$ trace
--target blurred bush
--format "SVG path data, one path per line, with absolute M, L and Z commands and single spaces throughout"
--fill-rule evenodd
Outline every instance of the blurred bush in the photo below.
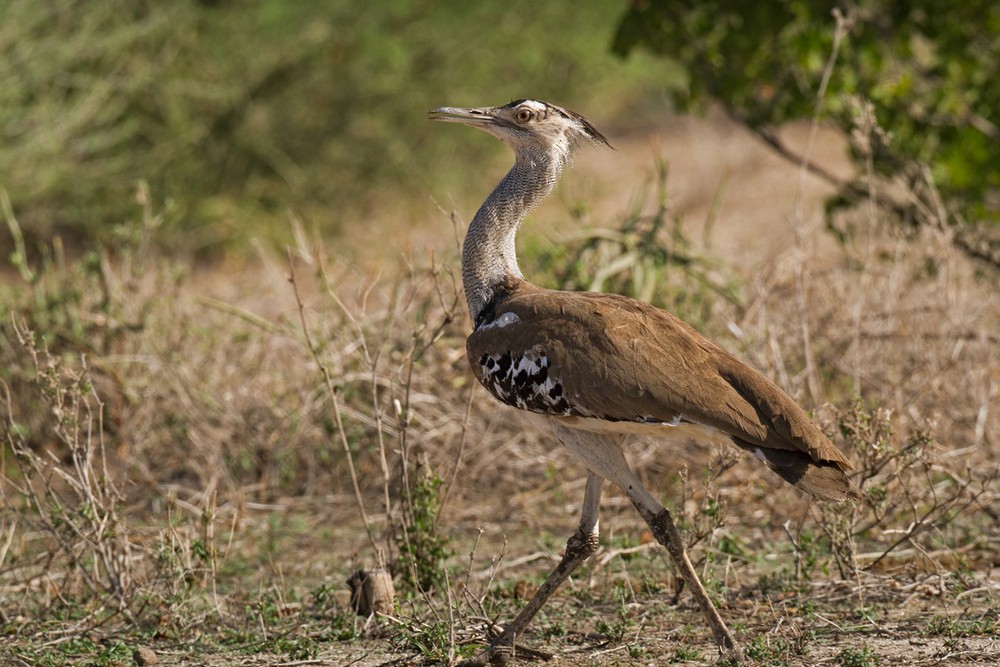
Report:
M 547 98 L 606 118 L 662 94 L 673 81 L 671 66 L 653 59 L 625 62 L 608 53 L 618 0 L 591 3 L 549 2 L 466 3 L 455 0 L 363 3 L 341 0 L 296 3 L 277 0 L 152 1 L 12 0 L 0 4 L 0 186 L 7 191 L 29 245 L 56 233 L 78 241 L 105 238 L 113 227 L 138 213 L 132 195 L 137 180 L 147 181 L 177 241 L 196 250 L 284 228 L 288 208 L 328 232 L 398 198 L 424 197 L 437 178 L 433 166 L 461 148 L 463 165 L 502 149 L 457 133 L 429 133 L 424 112 L 442 104 L 496 104 L 524 95 Z
M 717 0 L 649 0 L 634 3 L 621 17 L 614 49 L 623 54 L 642 48 L 684 66 L 689 83 L 675 97 L 682 106 L 716 100 L 758 132 L 793 119 L 812 118 L 818 107 L 822 119 L 832 121 L 853 137 L 860 177 L 840 193 L 849 201 L 868 196 L 867 169 L 903 178 L 910 187 L 937 189 L 955 219 L 1000 222 L 1000 70 L 1000 4 L 978 1 L 957 4 L 931 0 L 870 0 L 845 6 L 840 12 L 841 40 L 837 33 L 830 3 L 817 0 L 786 0 L 768 3 L 734 3 Z M 818 99 L 822 80 L 834 52 L 825 95 Z

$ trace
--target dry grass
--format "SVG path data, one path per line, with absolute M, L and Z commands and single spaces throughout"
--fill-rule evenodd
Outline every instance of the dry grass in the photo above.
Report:
M 0 655 L 15 664 L 129 664 L 134 646 L 152 646 L 170 664 L 225 664 L 238 654 L 248 664 L 382 662 L 407 656 L 447 661 L 477 637 L 484 618 L 508 618 L 557 555 L 576 520 L 583 475 L 544 433 L 473 386 L 463 353 L 467 322 L 453 246 L 374 279 L 324 254 L 323 246 L 303 240 L 286 258 L 263 253 L 250 268 L 188 271 L 148 250 L 158 221 L 147 205 L 143 219 L 111 253 L 70 261 L 55 246 L 50 261 L 22 269 L 3 294 L 3 471 L 0 525 L 0 631 L 9 639 Z M 821 233 L 804 218 L 794 225 L 802 238 L 775 257 L 743 258 L 724 267 L 742 285 L 742 298 L 716 299 L 704 279 L 719 263 L 651 263 L 671 284 L 709 304 L 701 326 L 812 407 L 827 433 L 856 461 L 865 500 L 854 507 L 809 504 L 749 461 L 692 445 L 680 452 L 637 441 L 628 454 L 643 476 L 681 516 L 700 569 L 757 663 L 877 664 L 868 660 L 988 664 L 999 656 L 997 594 L 1000 434 L 997 275 L 955 252 L 946 226 L 905 232 L 865 210 L 842 221 L 848 245 L 815 253 L 808 240 Z M 611 493 L 604 503 L 603 550 L 539 620 L 529 643 L 557 649 L 568 663 L 629 664 L 636 658 L 697 664 L 713 658 L 697 615 L 677 589 L 677 580 L 621 494 Z M 394 616 L 364 621 L 347 612 L 344 581 L 355 568 L 389 563 L 405 591 Z M 670 220 L 663 246 L 674 250 L 685 223 L 665 197 L 656 213 Z

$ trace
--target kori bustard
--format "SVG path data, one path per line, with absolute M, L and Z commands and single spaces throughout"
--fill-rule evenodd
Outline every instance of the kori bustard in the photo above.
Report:
M 604 480 L 610 480 L 626 493 L 659 542 L 665 546 L 707 619 L 719 649 L 725 656 L 740 659 L 740 649 L 698 578 L 671 515 L 641 483 L 626 462 L 620 445 L 628 434 L 654 435 L 666 441 L 689 438 L 692 430 L 727 439 L 753 455 L 790 484 L 819 499 L 838 501 L 857 496 L 845 473 L 852 469 L 843 455 L 780 388 L 668 312 L 620 295 L 547 290 L 526 282 L 517 265 L 514 238 L 525 215 L 551 191 L 581 140 L 608 146 L 606 138 L 583 116 L 551 104 L 523 98 L 495 108 L 434 108 L 429 118 L 473 126 L 494 135 L 514 150 L 516 163 L 479 208 L 468 230 L 461 253 L 464 288 L 474 328 L 467 340 L 467 354 L 475 376 L 495 398 L 509 405 L 548 416 L 556 438 L 588 469 L 581 520 L 557 566 L 523 610 L 468 665 L 506 662 L 513 653 L 515 641 L 556 588 L 598 548 L 598 507 Z

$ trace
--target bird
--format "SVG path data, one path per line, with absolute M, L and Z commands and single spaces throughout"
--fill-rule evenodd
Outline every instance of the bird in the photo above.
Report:
M 622 444 L 631 435 L 655 436 L 665 444 L 685 442 L 694 433 L 727 440 L 746 451 L 787 482 L 815 498 L 830 501 L 856 500 L 861 494 L 847 477 L 853 466 L 792 398 L 773 382 L 669 312 L 623 295 L 546 289 L 529 283 L 519 270 L 514 239 L 526 215 L 552 191 L 577 150 L 585 143 L 611 148 L 607 139 L 583 116 L 556 105 L 533 99 L 518 99 L 502 106 L 473 108 L 441 107 L 429 111 L 429 119 L 467 125 L 493 135 L 514 151 L 515 163 L 482 204 L 469 225 L 460 253 L 463 286 L 473 328 L 466 342 L 467 357 L 476 378 L 501 403 L 541 415 L 551 424 L 554 438 L 585 466 L 587 475 L 580 521 L 556 567 L 512 621 L 498 628 L 488 646 L 464 663 L 468 667 L 507 663 L 515 653 L 517 639 L 562 582 L 599 548 L 599 502 L 605 481 L 615 484 L 626 494 L 656 538 L 667 550 L 706 619 L 722 656 L 739 662 L 744 654 L 699 579 L 671 514 L 640 481 L 625 459 Z

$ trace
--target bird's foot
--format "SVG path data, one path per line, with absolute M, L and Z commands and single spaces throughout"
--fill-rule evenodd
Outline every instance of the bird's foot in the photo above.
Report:
M 513 646 L 509 645 L 502 646 L 494 644 L 481 651 L 472 657 L 458 663 L 458 667 L 486 667 L 490 665 L 506 665 L 514 655 Z
M 720 667 L 726 667 L 746 664 L 745 656 L 742 650 L 738 645 L 733 644 L 727 647 L 719 646 L 720 657 L 716 664 Z
M 550 653 L 514 644 L 512 639 L 501 636 L 493 641 L 490 645 L 472 657 L 459 663 L 457 667 L 483 667 L 509 664 L 514 657 L 530 660 L 548 660 L 554 657 Z

